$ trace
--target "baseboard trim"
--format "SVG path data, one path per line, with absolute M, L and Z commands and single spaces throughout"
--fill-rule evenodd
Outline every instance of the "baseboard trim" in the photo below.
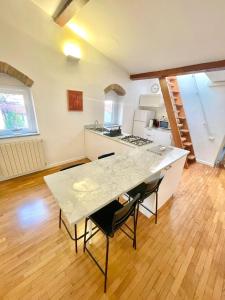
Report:
M 62 166 L 68 163 L 76 162 L 78 161 L 86 158 L 85 156 L 82 156 L 71 159 L 73 158 L 64 161 L 48 164 L 46 164 L 46 166 L 44 168 L 35 170 L 22 174 L 5 178 L 2 178 L 0 175 L 0 182 L 2 182 L 13 179 L 20 177 L 26 176 L 29 175 L 40 172 L 45 171 L 45 170 L 60 166 Z
M 208 162 L 203 160 L 197 159 L 196 160 L 197 162 L 203 164 L 207 165 L 211 167 L 214 167 L 214 164 Z
M 46 165 L 45 169 L 49 169 L 50 168 L 59 166 L 65 164 L 73 162 L 87 158 L 84 156 L 80 156 L 78 157 L 77 157 L 66 160 L 58 162 L 46 164 Z

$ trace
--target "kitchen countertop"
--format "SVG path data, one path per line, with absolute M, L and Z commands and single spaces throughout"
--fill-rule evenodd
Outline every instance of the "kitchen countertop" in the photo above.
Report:
M 124 141 L 120 139 L 123 137 L 130 135 L 131 134 L 124 133 L 123 132 L 121 136 L 113 137 L 108 136 L 103 134 L 103 132 L 101 132 L 88 128 L 86 128 L 84 129 L 93 133 L 104 137 L 114 141 L 117 142 L 124 144 L 125 144 L 130 147 L 133 148 L 139 147 L 135 145 Z
M 70 224 L 74 224 L 106 205 L 121 195 L 139 184 L 181 158 L 187 155 L 188 151 L 178 148 L 170 147 L 171 151 L 161 155 L 149 151 L 152 147 L 152 143 L 148 145 L 129 150 L 124 154 L 116 155 L 100 160 L 93 161 L 89 163 L 63 171 L 52 174 L 44 177 L 44 179 L 54 196 L 67 220 Z
M 167 129 L 159 127 L 147 127 L 144 129 L 149 130 L 155 130 L 165 132 L 169 132 L 170 134 L 171 130 L 172 129 Z

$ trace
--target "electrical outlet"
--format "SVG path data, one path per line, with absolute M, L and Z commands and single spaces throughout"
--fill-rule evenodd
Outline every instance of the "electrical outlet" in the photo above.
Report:
M 216 140 L 215 139 L 215 137 L 213 136 L 209 136 L 209 140 L 212 141 Z

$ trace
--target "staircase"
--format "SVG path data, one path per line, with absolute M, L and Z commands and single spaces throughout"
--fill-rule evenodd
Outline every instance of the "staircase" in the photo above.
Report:
M 225 169 L 225 146 L 222 151 L 221 160 L 219 163 L 219 167 L 223 169 Z
M 196 162 L 196 160 L 193 146 L 190 134 L 186 117 L 181 97 L 178 84 L 176 77 L 168 77 L 167 80 L 167 84 L 169 91 L 173 107 L 173 111 L 175 116 L 177 129 L 178 134 L 177 138 L 179 142 L 179 145 L 175 145 L 177 146 L 181 145 L 181 147 L 187 150 L 191 152 L 190 153 L 187 158 L 187 160 L 185 164 L 186 169 L 187 168 L 189 164 Z
M 216 166 L 220 168 L 225 169 L 225 134 L 223 140 L 224 141 L 222 141 L 220 149 L 219 149 L 215 164 Z

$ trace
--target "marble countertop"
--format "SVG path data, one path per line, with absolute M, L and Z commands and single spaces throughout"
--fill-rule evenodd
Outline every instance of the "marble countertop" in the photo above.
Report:
M 83 165 L 43 177 L 48 186 L 63 212 L 64 215 L 70 224 L 74 224 L 93 213 L 121 195 L 139 184 L 171 164 L 188 154 L 188 151 L 178 148 L 170 147 L 171 151 L 161 155 L 149 151 L 153 144 L 132 149 L 125 154 L 115 155 L 101 160 L 97 160 Z
M 147 127 L 144 129 L 149 130 L 154 130 L 158 131 L 167 132 L 171 133 L 171 129 L 169 127 L 169 129 L 158 127 Z

